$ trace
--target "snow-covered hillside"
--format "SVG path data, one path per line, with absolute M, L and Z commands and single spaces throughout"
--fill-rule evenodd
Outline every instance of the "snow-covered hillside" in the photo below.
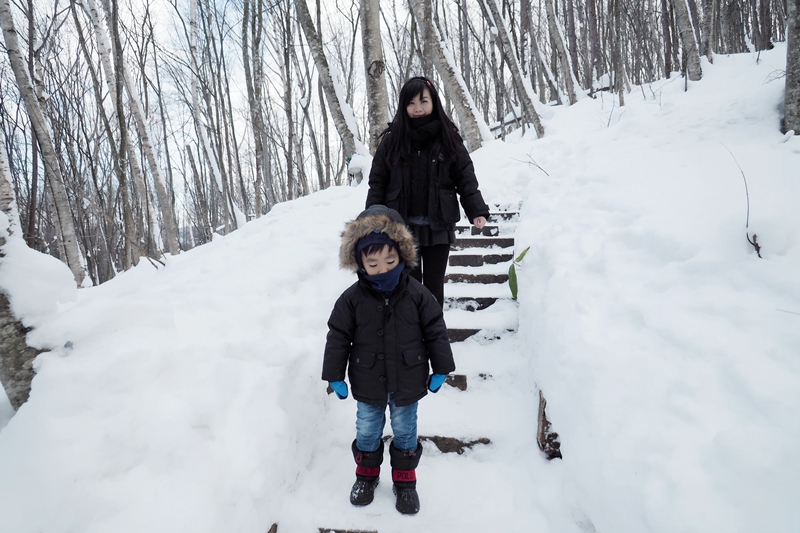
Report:
M 633 89 L 621 109 L 607 93 L 565 108 L 544 108 L 545 138 L 518 135 L 489 144 L 473 154 L 482 190 L 489 203 L 524 203 L 516 233 L 517 253 L 530 246 L 519 273 L 519 332 L 494 342 L 471 340 L 454 345 L 457 369 L 471 380 L 466 393 L 450 387 L 420 403 L 420 434 L 492 440 L 461 455 L 441 453 L 427 443 L 418 474 L 422 511 L 413 518 L 396 513 L 388 474 L 369 508 L 354 508 L 347 502 L 354 469 L 349 447 L 354 435 L 355 403 L 327 396 L 320 374 L 327 319 L 335 299 L 355 278 L 336 266 L 340 231 L 363 208 L 366 186 L 334 188 L 276 207 L 269 215 L 207 245 L 172 258 L 159 270 L 146 262 L 100 287 L 73 291 L 61 266 L 16 246 L 0 269 L 0 282 L 32 330 L 28 342 L 51 350 L 39 357 L 31 398 L 0 432 L 0 532 L 265 532 L 275 522 L 280 533 L 317 532 L 320 527 L 392 532 L 419 531 L 607 532 L 788 533 L 800 530 L 800 457 L 800 136 L 785 137 L 779 133 L 785 46 L 767 53 L 716 58 L 686 93 L 680 77 Z M 534 442 L 539 388 L 547 396 L 549 417 L 562 442 L 563 460 L 547 461 Z M 762 259 L 746 240 L 757 233 Z M 0 408 L 0 427 L 11 414 L 6 404 Z M 743 172 L 749 189 L 749 229 L 746 197 Z

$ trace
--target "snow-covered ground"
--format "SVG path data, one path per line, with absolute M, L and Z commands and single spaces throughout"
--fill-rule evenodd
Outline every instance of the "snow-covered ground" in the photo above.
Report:
M 516 253 L 531 246 L 519 272 L 519 332 L 494 342 L 471 340 L 453 346 L 459 371 L 470 378 L 468 392 L 449 388 L 420 402 L 420 434 L 492 440 L 462 455 L 442 454 L 428 444 L 418 472 L 422 511 L 412 518 L 396 513 L 387 474 L 371 506 L 353 509 L 347 501 L 354 468 L 348 447 L 354 436 L 355 402 L 329 397 L 319 377 L 328 316 L 336 298 L 355 278 L 337 267 L 339 232 L 363 208 L 366 186 L 334 188 L 276 207 L 269 215 L 222 239 L 171 259 L 159 270 L 146 263 L 100 287 L 74 291 L 66 267 L 10 241 L 0 277 L 16 311 L 34 328 L 28 342 L 51 350 L 40 356 L 30 399 L 0 432 L 0 532 L 264 532 L 275 522 L 280 532 L 317 532 L 320 527 L 398 532 L 409 531 L 671 532 L 784 533 L 800 531 L 800 194 L 800 136 L 788 138 L 779 133 L 785 46 L 760 55 L 718 56 L 686 93 L 680 77 L 634 88 L 621 109 L 607 93 L 566 108 L 545 108 L 545 139 L 524 136 L 490 143 L 473 155 L 484 195 L 490 203 L 524 203 L 516 234 Z M 562 440 L 563 460 L 547 461 L 534 444 L 539 387 L 547 397 L 549 417 Z M 745 239 L 757 233 L 762 259 Z M 0 427 L 11 417 L 7 402 L 0 409 Z M 749 189 L 749 230 L 746 199 L 743 172 Z

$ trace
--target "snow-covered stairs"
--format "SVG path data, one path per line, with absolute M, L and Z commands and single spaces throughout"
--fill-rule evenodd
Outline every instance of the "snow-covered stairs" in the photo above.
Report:
M 445 317 L 451 342 L 460 342 L 482 331 L 487 335 L 497 336 L 507 331 L 516 331 L 518 326 L 516 308 L 516 303 L 512 298 L 508 283 L 508 271 L 513 261 L 514 233 L 518 219 L 518 206 L 495 206 L 486 226 L 480 230 L 467 224 L 457 226 L 457 243 L 452 246 L 445 286 Z

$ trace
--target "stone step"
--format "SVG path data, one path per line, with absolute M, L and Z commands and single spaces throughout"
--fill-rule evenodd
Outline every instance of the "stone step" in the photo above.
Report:
M 448 374 L 445 383 L 446 384 L 461 391 L 466 391 L 467 387 L 468 379 L 466 375 L 460 374 Z M 492 379 L 492 375 L 487 373 L 479 373 L 477 377 L 480 380 L 486 381 L 488 379 Z
M 489 284 L 485 285 L 470 283 L 451 283 L 444 283 L 445 299 L 452 298 L 486 298 L 507 299 L 511 297 L 511 293 L 507 284 Z
M 460 309 L 474 312 L 488 308 L 501 298 L 495 297 L 445 297 L 444 306 L 445 310 L 454 309 Z
M 320 527 L 318 529 L 319 533 L 378 533 L 378 530 L 356 530 L 337 528 L 326 528 Z
M 454 254 L 449 256 L 449 266 L 460 266 L 477 267 L 489 264 L 495 264 L 512 261 L 513 259 L 513 254 L 488 254 L 484 255 L 462 254 Z
M 445 384 L 463 391 L 467 391 L 467 376 L 459 374 L 448 374 L 445 381 Z
M 445 275 L 445 282 L 462 283 L 489 284 L 499 284 L 506 283 L 509 279 L 508 274 L 477 274 L 455 273 Z
M 505 211 L 503 212 L 498 212 L 490 213 L 489 217 L 487 217 L 487 221 L 491 223 L 499 223 L 511 221 L 517 221 L 519 218 L 519 212 L 515 211 Z
M 487 335 L 486 339 L 497 340 L 501 338 L 502 334 L 507 333 L 514 333 L 517 331 L 513 329 L 501 330 L 485 329 L 453 328 L 448 328 L 448 337 L 450 343 L 462 342 L 477 334 L 482 331 L 485 331 Z
M 451 251 L 456 251 L 471 248 L 487 248 L 495 246 L 502 248 L 512 248 L 514 245 L 514 237 L 474 237 L 472 238 L 457 238 L 456 243 L 451 246 Z
M 448 328 L 448 336 L 450 343 L 462 342 L 466 340 L 481 331 L 480 329 L 453 328 Z
M 488 335 L 501 334 L 516 331 L 518 327 L 518 303 L 509 298 L 498 299 L 493 305 L 482 310 L 476 311 L 471 311 L 466 308 L 447 308 L 444 313 L 445 322 L 448 327 L 448 335 L 451 342 L 460 342 L 483 330 Z
M 431 442 L 443 453 L 456 453 L 460 455 L 464 453 L 467 449 L 470 449 L 476 445 L 491 445 L 491 440 L 484 437 L 473 440 L 467 440 L 450 437 L 418 435 L 418 440 L 423 441 Z M 382 437 L 383 442 L 387 442 L 392 438 L 389 434 Z
M 481 438 L 474 440 L 463 440 L 451 437 L 431 436 L 419 436 L 418 438 L 422 441 L 427 441 L 432 443 L 443 453 L 456 453 L 460 455 L 464 453 L 468 449 L 470 449 L 476 445 L 488 445 L 492 443 L 489 438 Z
M 490 237 L 498 236 L 500 231 L 498 225 L 486 225 L 483 229 L 479 229 L 474 226 L 467 226 L 457 225 L 455 229 L 456 235 L 460 236 L 463 235 L 471 235 L 475 236 L 480 235 Z

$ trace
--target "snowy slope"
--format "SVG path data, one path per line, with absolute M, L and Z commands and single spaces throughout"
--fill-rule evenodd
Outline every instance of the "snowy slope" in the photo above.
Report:
M 786 139 L 777 131 L 784 83 L 769 78 L 784 66 L 784 46 L 762 55 L 718 56 L 686 94 L 678 77 L 633 90 L 619 109 L 609 96 L 547 111 L 545 139 L 528 136 L 490 143 L 473 155 L 483 191 L 490 203 L 524 203 L 516 234 L 518 252 L 531 245 L 520 271 L 519 332 L 494 342 L 471 340 L 453 346 L 459 371 L 470 378 L 467 393 L 449 388 L 420 402 L 420 434 L 492 440 L 462 455 L 442 454 L 428 444 L 418 472 L 422 509 L 415 518 L 395 512 L 387 474 L 371 506 L 357 510 L 347 500 L 354 468 L 348 447 L 354 436 L 355 403 L 327 396 L 319 377 L 328 315 L 336 298 L 355 278 L 336 267 L 340 230 L 363 206 L 366 186 L 335 188 L 285 204 L 233 234 L 168 261 L 159 271 L 146 263 L 100 287 L 65 293 L 58 305 L 0 268 L 0 281 L 34 329 L 29 342 L 52 350 L 39 357 L 31 398 L 0 432 L 0 532 L 266 531 L 276 521 L 281 532 L 315 532 L 322 527 L 381 531 L 706 532 L 798 531 L 800 516 L 792 504 L 800 490 L 800 358 L 800 137 Z M 548 462 L 535 446 L 535 421 L 539 386 L 547 396 L 550 419 L 561 436 L 564 460 Z M 746 176 L 750 195 L 750 235 L 758 233 L 762 260 L 745 239 L 745 185 L 737 162 Z M 8 261 L 37 262 L 21 251 Z

